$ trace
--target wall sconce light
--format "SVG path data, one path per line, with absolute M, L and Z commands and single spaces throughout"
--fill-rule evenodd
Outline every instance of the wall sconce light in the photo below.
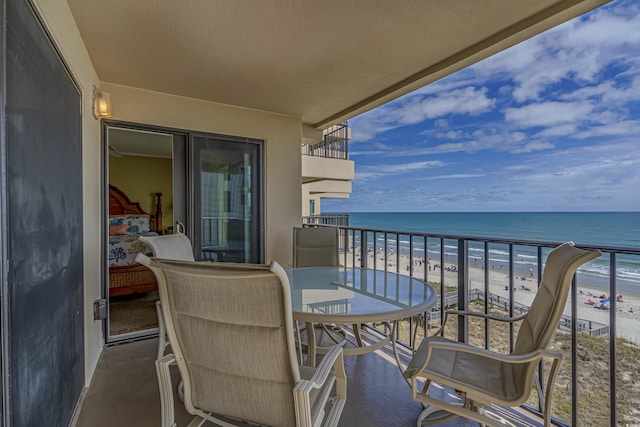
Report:
M 93 85 L 93 114 L 96 119 L 103 118 L 108 118 L 112 116 L 111 109 L 110 94 L 106 92 L 100 91 Z

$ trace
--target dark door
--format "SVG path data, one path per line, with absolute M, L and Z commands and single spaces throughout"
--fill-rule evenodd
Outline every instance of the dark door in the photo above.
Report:
M 6 381 L 4 390 L 5 418 L 11 426 L 65 426 L 69 424 L 84 385 L 83 239 L 82 140 L 81 94 L 56 50 L 27 1 L 6 1 L 6 35 L 4 57 L 6 70 L 4 91 L 6 103 L 4 111 L 6 183 L 4 188 L 6 221 L 2 228 L 5 243 L 6 274 L 3 278 L 3 287 L 8 298 L 4 305 L 3 326 L 8 352 L 3 355 Z

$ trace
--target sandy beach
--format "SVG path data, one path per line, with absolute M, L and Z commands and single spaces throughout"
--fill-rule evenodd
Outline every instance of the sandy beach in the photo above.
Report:
M 617 335 L 640 346 L 640 295 L 625 293 L 616 303 L 616 321 Z M 606 325 L 610 324 L 610 311 L 597 308 L 601 306 L 601 296 L 609 297 L 606 289 L 598 288 L 580 283 L 580 278 L 578 273 L 578 307 L 577 318 Z M 414 277 L 424 279 L 424 268 L 427 267 L 427 282 L 440 284 L 441 274 L 439 261 L 431 261 L 431 264 L 425 264 L 418 256 L 411 260 L 408 255 L 400 255 L 400 265 L 396 267 L 396 254 L 387 258 L 387 270 L 409 275 L 412 271 Z M 514 302 L 529 306 L 534 299 L 537 286 L 537 277 L 530 275 L 528 276 L 515 276 L 514 281 Z M 509 294 L 509 280 L 508 273 L 503 270 L 490 270 L 489 275 L 489 292 L 507 300 Z M 472 266 L 469 269 L 470 289 L 484 290 L 484 269 Z M 444 276 L 445 286 L 457 287 L 457 280 L 456 265 L 445 262 L 444 269 Z M 377 269 L 385 269 L 384 253 L 377 252 L 375 263 Z M 374 268 L 374 254 L 369 252 L 367 263 L 368 268 Z M 571 298 L 569 298 L 565 311 L 565 315 L 570 315 Z M 347 267 L 352 265 L 352 254 L 347 255 Z M 356 267 L 359 263 L 359 248 L 356 248 Z

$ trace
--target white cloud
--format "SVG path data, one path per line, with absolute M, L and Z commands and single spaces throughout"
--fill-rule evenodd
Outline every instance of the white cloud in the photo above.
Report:
M 535 137 L 542 138 L 554 137 L 569 136 L 573 136 L 576 132 L 577 128 L 577 124 L 561 124 L 556 126 L 551 126 L 536 134 Z
M 640 120 L 629 120 L 627 121 L 614 122 L 599 126 L 594 126 L 584 131 L 578 133 L 574 135 L 575 138 L 582 139 L 605 136 L 635 136 L 640 135 Z
M 486 93 L 489 91 L 485 88 L 478 89 L 474 87 L 468 87 L 463 89 L 459 89 L 449 92 L 440 93 L 434 97 L 424 99 L 418 104 L 420 120 L 418 121 L 457 114 L 463 114 L 476 115 L 488 111 L 494 107 L 495 99 L 487 98 Z
M 571 124 L 583 122 L 588 114 L 593 110 L 594 106 L 585 102 L 559 102 L 551 101 L 531 104 L 518 108 L 507 108 L 504 112 L 506 121 L 516 126 L 527 128 L 542 126 L 553 126 L 563 124 Z
M 352 155 L 365 155 L 387 157 L 414 157 L 451 153 L 474 153 L 489 150 L 499 152 L 507 152 L 513 154 L 520 154 L 546 150 L 554 148 L 554 144 L 541 137 L 529 137 L 523 132 L 515 131 L 511 132 L 492 127 L 487 127 L 467 133 L 460 131 L 444 133 L 437 133 L 422 146 L 409 146 L 387 145 L 382 149 L 351 152 Z M 436 140 L 455 140 L 459 141 L 434 144 Z
M 453 115 L 476 115 L 489 111 L 494 107 L 495 99 L 487 97 L 487 88 L 466 87 L 448 92 L 441 92 L 433 96 L 410 95 L 363 114 L 352 120 L 351 124 L 353 141 L 367 141 L 373 139 L 378 134 L 403 126 L 419 123 L 428 119 L 436 119 Z
M 595 85 L 586 86 L 572 92 L 562 94 L 559 98 L 565 100 L 581 101 L 588 100 L 593 100 L 601 102 L 611 108 L 620 105 L 625 105 L 626 103 L 640 100 L 640 76 L 634 76 L 629 82 L 610 80 L 605 81 Z
M 509 151 L 513 154 L 517 154 L 530 153 L 540 151 L 550 150 L 556 147 L 555 145 L 548 141 L 540 140 L 536 140 L 525 143 L 512 148 Z
M 591 84 L 600 78 L 599 74 L 612 63 L 627 64 L 633 63 L 637 64 L 640 59 L 628 52 L 637 51 L 637 47 L 640 42 L 640 23 L 638 5 L 630 2 L 620 6 L 601 9 L 591 14 L 588 19 L 578 18 L 517 45 L 471 67 L 481 81 L 486 81 L 492 79 L 511 80 L 516 84 L 512 94 L 516 101 L 521 102 L 539 99 L 541 94 L 551 86 L 566 79 Z
M 397 175 L 407 173 L 415 173 L 415 171 L 441 167 L 446 165 L 444 162 L 437 160 L 425 161 L 395 164 L 368 165 L 358 166 L 355 174 L 358 181 L 363 180 L 367 180 L 381 176 Z
M 605 143 L 592 147 L 578 147 L 533 157 L 521 165 L 506 167 L 502 169 L 513 179 L 523 183 L 529 188 L 539 188 L 555 193 L 562 191 L 577 193 L 587 193 L 608 192 L 614 189 L 627 188 L 635 193 L 633 183 L 640 183 L 640 152 L 633 149 L 634 144 L 612 145 Z M 637 203 L 640 199 L 640 194 L 629 200 Z
M 460 139 L 460 138 L 464 137 L 464 132 L 461 130 L 456 131 L 452 130 L 450 130 L 446 132 L 441 132 L 436 134 L 436 137 L 442 139 Z
M 622 87 L 618 87 L 609 90 L 604 93 L 602 97 L 602 101 L 608 103 L 624 103 L 636 101 L 640 100 L 640 76 L 636 76 L 631 82 L 630 86 Z
M 434 161 L 425 161 L 409 163 L 393 165 L 385 165 L 375 166 L 375 168 L 380 170 L 386 173 L 399 173 L 410 172 L 415 170 L 419 170 L 427 168 L 439 167 L 444 166 L 444 162 L 436 160 Z
M 487 176 L 484 174 L 450 174 L 448 175 L 431 176 L 422 178 L 420 179 L 425 180 L 430 180 L 451 179 L 461 179 L 474 178 Z

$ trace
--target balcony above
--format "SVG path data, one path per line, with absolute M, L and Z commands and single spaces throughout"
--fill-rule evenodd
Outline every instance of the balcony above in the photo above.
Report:
M 318 181 L 328 180 L 349 181 L 353 180 L 355 175 L 354 161 L 322 157 L 310 156 L 302 156 L 302 180 L 303 184 Z

